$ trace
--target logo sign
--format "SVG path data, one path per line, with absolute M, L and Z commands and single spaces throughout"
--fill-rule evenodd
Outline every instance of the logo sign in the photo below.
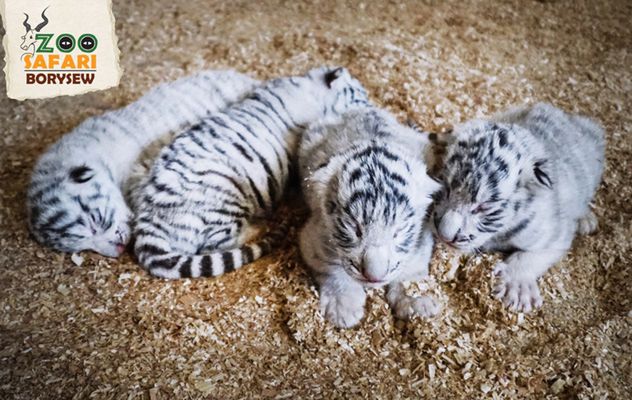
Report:
M 6 32 L 3 42 L 5 53 L 5 72 L 8 96 L 13 99 L 44 98 L 62 95 L 74 95 L 108 88 L 118 85 L 121 73 L 118 62 L 119 52 L 117 47 L 114 26 L 114 17 L 111 11 L 111 0 L 0 0 L 0 11 Z

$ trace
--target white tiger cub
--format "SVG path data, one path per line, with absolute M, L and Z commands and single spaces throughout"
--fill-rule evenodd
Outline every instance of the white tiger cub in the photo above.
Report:
M 270 250 L 273 237 L 250 243 L 256 222 L 272 212 L 285 189 L 296 154 L 299 139 L 305 124 L 367 104 L 366 90 L 344 68 L 317 68 L 302 76 L 277 79 L 267 82 L 242 101 L 220 112 L 212 114 L 175 138 L 171 144 L 161 152 L 135 202 L 139 207 L 134 226 L 135 252 L 140 263 L 154 276 L 173 279 L 183 277 L 217 276 L 234 270 L 260 257 Z
M 245 75 L 229 70 L 209 70 L 157 86 L 138 100 L 125 107 L 86 120 L 69 133 L 65 135 L 42 155 L 34 169 L 27 195 L 30 231 L 39 242 L 60 251 L 71 252 L 90 250 L 112 257 L 120 255 L 129 239 L 129 227 L 130 211 L 124 200 L 122 189 L 133 166 L 142 150 L 156 139 L 190 125 L 209 113 L 223 108 L 252 91 L 259 82 Z
M 304 195 L 312 214 L 300 234 L 300 247 L 304 259 L 312 271 L 319 286 L 321 311 L 326 319 L 339 327 L 353 327 L 363 318 L 366 295 L 365 288 L 386 286 L 386 299 L 397 317 L 406 318 L 416 314 L 426 317 L 436 314 L 440 308 L 431 296 L 412 297 L 405 294 L 402 282 L 418 279 L 428 274 L 428 267 L 433 245 L 432 232 L 427 225 L 426 211 L 431 202 L 431 196 L 441 186 L 426 174 L 426 168 L 422 156 L 428 143 L 427 137 L 398 123 L 395 118 L 385 111 L 370 107 L 350 112 L 337 121 L 313 125 L 306 133 L 299 149 L 299 161 Z
M 485 121 L 471 121 L 454 129 L 455 140 L 448 148 L 444 169 L 445 189 L 441 194 L 434 211 L 434 221 L 438 235 L 446 243 L 465 252 L 486 251 L 498 251 L 509 255 L 494 268 L 500 281 L 495 288 L 495 296 L 511 309 L 527 312 L 542 305 L 537 279 L 568 252 L 576 231 L 584 235 L 596 229 L 597 221 L 589 206 L 599 184 L 604 166 L 604 132 L 598 124 L 584 117 L 568 114 L 548 104 L 540 104 L 514 109 Z

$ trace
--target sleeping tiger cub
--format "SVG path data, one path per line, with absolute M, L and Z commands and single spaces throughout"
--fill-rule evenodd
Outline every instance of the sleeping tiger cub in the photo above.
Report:
M 406 296 L 402 282 L 418 279 L 428 274 L 428 267 L 433 245 L 432 233 L 427 225 L 426 214 L 433 192 L 439 189 L 439 184 L 427 175 L 422 155 L 428 142 L 426 137 L 400 124 L 388 112 L 370 107 L 365 107 L 360 110 L 349 112 L 340 119 L 329 123 L 316 124 L 308 129 L 300 146 L 299 160 L 304 196 L 311 210 L 311 216 L 300 234 L 300 247 L 304 259 L 312 271 L 319 286 L 321 311 L 325 318 L 338 327 L 351 327 L 359 323 L 364 314 L 365 288 L 386 286 L 386 299 L 397 317 L 406 318 L 416 314 L 426 317 L 436 314 L 440 308 L 430 296 L 416 297 Z
M 271 237 L 248 243 L 255 236 L 257 221 L 272 212 L 285 188 L 296 153 L 299 139 L 305 125 L 321 118 L 338 114 L 367 103 L 366 91 L 344 68 L 319 68 L 309 71 L 308 75 L 271 80 L 258 88 L 244 100 L 220 112 L 212 114 L 180 135 L 162 151 L 137 195 L 138 213 L 134 223 L 135 251 L 140 263 L 154 276 L 173 279 L 184 277 L 217 276 L 231 271 L 260 257 L 270 250 Z
M 131 213 L 124 199 L 125 186 L 132 169 L 143 149 L 158 139 L 191 125 L 210 112 L 217 111 L 240 99 L 253 90 L 259 82 L 245 75 L 230 70 L 220 71 L 208 70 L 197 74 L 159 85 L 139 99 L 125 107 L 86 120 L 52 146 L 39 160 L 33 171 L 27 197 L 28 220 L 30 230 L 37 241 L 60 251 L 69 252 L 91 250 L 106 256 L 116 257 L 122 253 L 129 239 Z
M 466 252 L 498 251 L 509 255 L 495 267 L 495 273 L 500 277 L 494 294 L 513 310 L 528 312 L 542 305 L 537 279 L 568 252 L 576 232 L 587 235 L 597 228 L 597 220 L 589 206 L 599 184 L 604 166 L 604 132 L 598 124 L 584 117 L 568 114 L 548 104 L 541 103 L 528 107 L 517 108 L 486 121 L 471 121 L 454 129 L 454 141 L 448 148 L 443 174 L 445 187 L 435 207 L 433 219 L 439 238 L 451 246 Z

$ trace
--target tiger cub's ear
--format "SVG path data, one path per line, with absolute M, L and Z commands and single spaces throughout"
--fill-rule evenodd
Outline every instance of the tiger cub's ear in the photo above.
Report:
M 311 195 L 316 196 L 321 207 L 324 210 L 329 214 L 333 212 L 330 205 L 327 204 L 327 195 L 329 192 L 338 190 L 338 180 L 337 171 L 341 170 L 342 160 L 338 157 L 332 157 L 332 158 L 312 172 L 311 176 L 309 178 L 312 191 Z
M 341 67 L 337 67 L 326 72 L 324 77 L 326 86 L 330 88 L 334 87 L 339 79 L 345 75 L 349 75 L 346 69 Z
M 433 195 L 442 188 L 442 184 L 437 181 L 428 175 L 424 169 L 421 173 L 415 176 L 413 193 L 411 194 L 412 198 L 410 199 L 416 208 L 421 209 L 427 208 L 433 200 Z
M 542 185 L 550 189 L 551 189 L 553 184 L 551 178 L 550 180 L 548 169 L 547 160 L 539 160 L 534 163 L 533 171 L 535 179 Z
M 544 188 L 551 189 L 553 185 L 553 181 L 550 177 L 550 166 L 546 159 L 539 159 L 534 162 L 523 170 L 522 175 L 520 179 L 521 185 L 531 190 L 539 190 Z

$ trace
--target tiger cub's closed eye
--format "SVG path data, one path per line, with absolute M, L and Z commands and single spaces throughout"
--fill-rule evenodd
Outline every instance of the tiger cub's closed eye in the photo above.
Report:
M 361 227 L 359 223 L 356 222 L 355 225 L 355 234 L 358 239 L 361 239 L 363 235 L 362 227 Z
M 472 214 L 476 214 L 483 213 L 489 210 L 490 206 L 489 205 L 485 203 L 480 203 L 482 204 L 475 205 L 471 211 Z

